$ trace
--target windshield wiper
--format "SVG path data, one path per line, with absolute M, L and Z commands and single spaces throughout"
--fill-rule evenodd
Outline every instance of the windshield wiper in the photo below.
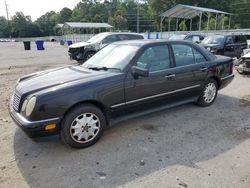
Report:
M 101 70 L 106 70 L 104 71 L 111 70 L 117 70 L 121 71 L 121 69 L 119 68 L 111 68 L 107 67 L 103 66 L 105 67 L 88 67 L 88 69 L 94 70 L 98 70 L 96 71 Z

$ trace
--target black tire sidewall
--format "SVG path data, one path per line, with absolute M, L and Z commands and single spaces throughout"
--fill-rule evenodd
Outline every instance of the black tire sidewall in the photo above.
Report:
M 62 125 L 61 134 L 61 138 L 63 141 L 63 142 L 72 147 L 77 148 L 83 148 L 88 147 L 94 144 L 99 140 L 103 133 L 106 126 L 106 120 L 104 115 L 102 111 L 97 107 L 93 105 L 89 104 L 84 104 L 82 105 L 77 107 L 73 109 L 68 113 L 66 115 L 63 121 Z M 73 139 L 70 134 L 70 127 L 74 119 L 81 114 L 86 112 L 95 114 L 99 119 L 100 121 L 100 129 L 98 133 L 94 139 L 86 143 L 79 143 L 73 140 Z
M 202 88 L 199 96 L 198 103 L 200 106 L 205 106 L 203 107 L 209 106 L 214 103 L 214 102 L 217 97 L 218 91 L 218 86 L 217 82 L 213 79 L 208 79 L 210 80 L 207 80 L 205 84 L 204 84 Z M 204 100 L 204 93 L 206 86 L 210 83 L 214 83 L 216 87 L 216 94 L 213 100 L 214 101 L 209 102 L 211 103 L 206 103 Z
M 84 56 L 84 61 L 87 61 L 89 58 L 86 58 L 90 55 L 92 55 L 90 58 L 95 54 L 95 53 L 96 52 L 91 51 L 87 52 Z

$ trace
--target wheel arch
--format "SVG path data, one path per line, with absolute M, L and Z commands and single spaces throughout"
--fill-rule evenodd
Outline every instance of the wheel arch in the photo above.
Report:
M 93 48 L 86 49 L 85 47 L 84 57 L 87 55 L 85 54 L 92 53 L 97 53 L 97 51 Z
M 64 119 L 68 113 L 72 112 L 71 111 L 79 106 L 86 104 L 94 105 L 95 106 L 101 110 L 104 115 L 106 123 L 106 125 L 109 125 L 109 121 L 107 109 L 105 106 L 105 105 L 98 101 L 94 100 L 84 100 L 86 101 L 81 101 L 72 105 L 71 107 L 67 109 L 65 113 L 64 112 L 62 121 L 63 123 Z
M 212 76 L 208 78 L 210 79 L 214 79 L 217 83 L 218 89 L 219 89 L 221 85 L 220 80 L 217 76 Z

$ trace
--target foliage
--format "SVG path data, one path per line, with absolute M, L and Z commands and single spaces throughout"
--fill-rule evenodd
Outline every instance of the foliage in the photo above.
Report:
M 6 18 L 4 17 L 0 17 L 0 38 L 3 38 L 8 36 L 9 35 L 8 28 L 8 22 Z
M 38 26 L 39 25 L 37 25 L 31 21 L 31 17 L 30 16 L 26 16 L 21 12 L 17 12 L 12 18 L 11 22 L 10 23 L 11 28 L 10 32 L 12 37 L 33 37 L 40 36 L 41 34 L 41 32 Z

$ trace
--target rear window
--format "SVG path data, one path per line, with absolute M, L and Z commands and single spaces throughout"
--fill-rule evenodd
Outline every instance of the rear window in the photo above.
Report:
M 240 42 L 243 43 L 247 42 L 247 40 L 246 36 L 242 35 L 240 37 Z
M 134 35 L 130 34 L 128 35 L 127 36 L 128 40 L 135 40 L 139 39 L 143 39 L 145 38 L 141 35 Z

